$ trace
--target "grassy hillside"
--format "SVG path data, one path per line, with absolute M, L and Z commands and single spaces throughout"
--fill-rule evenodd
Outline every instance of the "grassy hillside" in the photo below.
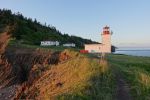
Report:
M 25 99 L 36 99 L 53 100 L 51 99 L 60 100 L 78 100 L 76 99 L 85 100 L 112 100 L 116 97 L 114 95 L 115 93 L 115 84 L 113 75 L 111 71 L 106 62 L 100 64 L 98 59 L 92 55 L 83 55 L 73 49 L 69 50 L 59 51 L 58 48 L 46 49 L 40 49 L 39 46 L 27 45 L 16 46 L 11 42 L 13 45 L 12 47 L 10 43 L 6 49 L 8 39 L 9 41 L 9 36 L 6 32 L 0 35 L 1 39 L 1 47 L 5 48 L 2 49 L 2 55 L 0 56 L 0 93 L 4 96 L 0 96 L 0 99 L 11 98 L 16 95 L 17 100 L 20 98 Z M 15 91 L 11 94 L 6 91 L 11 91 Z M 15 87 L 16 85 L 17 89 L 14 89 Z M 14 88 L 8 88 L 12 86 Z
M 19 85 L 17 88 L 17 92 L 14 92 L 16 99 L 27 99 L 62 100 L 115 100 L 119 98 L 126 98 L 125 95 L 120 95 L 120 91 L 118 91 L 118 87 L 122 90 L 121 94 L 131 95 L 133 100 L 150 100 L 150 57 L 138 57 L 122 55 L 115 55 L 111 54 L 107 56 L 105 60 L 99 62 L 99 58 L 96 55 L 90 54 L 83 55 L 73 49 L 69 50 L 63 50 L 64 48 L 60 50 L 57 48 L 47 49 L 39 49 L 39 46 L 33 46 L 24 44 L 16 48 L 15 46 L 10 46 L 2 50 L 6 52 L 1 56 L 0 61 L 1 70 L 0 71 L 0 84 L 5 90 L 5 86 L 8 90 L 10 88 L 6 86 L 10 86 L 15 85 L 15 86 Z M 3 38 L 0 39 L 6 41 L 9 36 L 8 34 L 0 34 L 4 37 L 5 35 L 6 40 Z M 118 84 L 118 80 L 125 81 Z M 9 95 L 6 91 L 6 96 Z M 125 89 L 130 91 L 124 91 Z M 128 98 L 124 100 L 129 100 Z M 0 91 L 1 94 L 1 88 Z
M 11 10 L 7 10 L 5 9 L 1 10 L 0 8 L 0 33 L 4 32 L 8 32 L 8 33 L 12 34 L 13 39 L 18 40 L 19 43 L 34 45 L 39 45 L 40 43 L 40 41 L 49 40 L 56 41 L 56 40 L 60 42 L 61 44 L 66 43 L 75 43 L 77 47 L 83 47 L 84 43 L 88 44 L 89 43 L 96 43 L 90 40 L 81 38 L 82 37 L 74 36 L 70 36 L 67 34 L 63 34 L 59 31 L 53 26 L 45 24 L 42 24 L 35 19 L 34 20 L 30 18 L 25 17 L 20 13 L 12 13 Z
M 55 65 L 46 65 L 46 69 L 44 72 L 42 68 L 39 64 L 34 65 L 34 66 L 31 70 L 29 75 L 28 82 L 34 82 L 28 86 L 29 85 L 23 85 L 24 91 L 18 91 L 16 97 L 24 99 L 31 99 L 56 100 L 114 100 L 115 96 L 115 84 L 113 76 L 110 70 L 107 65 L 107 62 L 103 62 L 102 64 L 99 64 L 99 60 L 95 58 L 90 58 L 84 55 L 82 55 L 77 52 L 70 50 L 65 50 L 61 53 L 64 53 L 70 57 L 67 61 L 63 61 Z M 33 78 L 36 76 L 41 76 L 38 78 Z

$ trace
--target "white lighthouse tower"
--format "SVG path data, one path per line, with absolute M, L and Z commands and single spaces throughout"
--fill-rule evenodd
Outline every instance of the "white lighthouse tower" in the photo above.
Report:
M 91 53 L 100 53 L 104 54 L 107 53 L 111 53 L 111 35 L 110 28 L 107 26 L 106 25 L 103 29 L 101 36 L 102 34 L 102 43 L 90 44 L 85 44 L 85 51 Z
M 107 26 L 106 25 L 103 29 L 103 31 L 101 35 L 102 35 L 102 51 L 100 52 L 105 53 L 111 53 L 111 35 L 110 28 Z

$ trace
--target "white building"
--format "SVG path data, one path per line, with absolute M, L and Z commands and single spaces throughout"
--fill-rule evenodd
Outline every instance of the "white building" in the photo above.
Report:
M 58 46 L 59 44 L 59 42 L 57 41 L 41 41 L 41 46 Z
M 77 46 L 73 43 L 67 43 L 62 45 L 65 47 L 73 47 Z
M 101 35 L 102 35 L 102 43 L 100 44 L 85 44 L 85 50 L 86 50 L 90 53 L 111 53 L 111 33 L 108 26 L 107 26 L 103 28 L 103 31 Z

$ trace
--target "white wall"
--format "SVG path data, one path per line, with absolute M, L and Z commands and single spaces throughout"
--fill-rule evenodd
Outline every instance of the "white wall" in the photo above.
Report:
M 111 53 L 111 34 L 102 34 L 102 41 L 103 47 L 102 52 L 109 53 Z
M 73 47 L 77 46 L 73 43 L 69 43 L 67 44 L 63 44 L 64 47 Z
M 101 52 L 107 53 L 111 53 L 111 34 L 102 34 L 102 44 L 85 44 L 85 50 L 88 50 L 90 54 L 91 53 L 95 53 L 93 52 L 98 53 L 103 53 Z
M 85 44 L 85 50 L 88 50 L 89 53 L 100 53 L 102 49 L 102 44 Z
M 41 41 L 41 46 L 58 46 L 59 44 L 59 42 L 57 41 Z

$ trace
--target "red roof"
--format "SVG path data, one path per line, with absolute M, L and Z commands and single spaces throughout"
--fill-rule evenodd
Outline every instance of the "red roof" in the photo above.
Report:
M 111 27 L 106 26 L 102 29 L 109 29 Z

